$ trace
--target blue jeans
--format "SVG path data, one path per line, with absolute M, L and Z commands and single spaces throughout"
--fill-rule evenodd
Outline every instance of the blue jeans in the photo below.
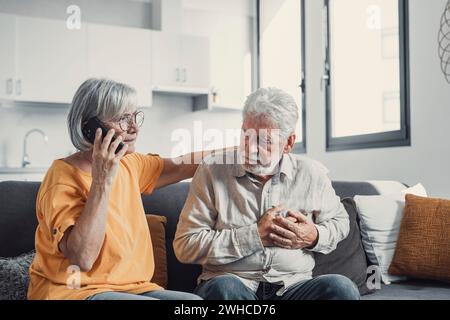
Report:
M 198 285 L 194 292 L 206 300 L 360 300 L 359 290 L 354 283 L 346 277 L 341 275 L 322 275 L 309 280 L 300 281 L 289 289 L 281 296 L 277 296 L 276 293 L 282 286 L 265 282 L 260 282 L 257 292 L 253 292 L 247 287 L 236 277 L 232 275 L 221 275 L 202 282 Z
M 176 291 L 166 290 L 154 290 L 156 291 L 151 291 L 140 294 L 134 294 L 123 292 L 118 292 L 112 291 L 108 292 L 104 292 L 96 294 L 87 298 L 87 300 L 201 300 L 203 299 L 194 294 Z

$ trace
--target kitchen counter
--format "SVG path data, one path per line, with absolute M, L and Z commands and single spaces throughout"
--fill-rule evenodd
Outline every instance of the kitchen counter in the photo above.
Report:
M 18 167 L 0 167 L 0 181 L 6 181 L 10 180 L 21 181 L 42 181 L 48 169 L 47 167 L 28 167 L 24 168 Z
M 41 173 L 45 173 L 48 169 L 49 168 L 43 167 L 24 167 L 26 168 L 18 167 L 0 167 L 0 174 L 24 174 Z

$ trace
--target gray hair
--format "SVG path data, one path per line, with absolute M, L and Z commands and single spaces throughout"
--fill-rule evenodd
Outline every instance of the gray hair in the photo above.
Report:
M 137 108 L 137 100 L 136 91 L 130 86 L 107 79 L 99 79 L 91 78 L 82 83 L 75 94 L 68 114 L 67 121 L 70 138 L 73 144 L 79 151 L 86 151 L 93 145 L 85 139 L 82 132 L 82 126 L 91 118 L 96 116 L 102 121 L 116 121 L 119 116 L 131 108 Z
M 261 88 L 250 94 L 246 99 L 243 111 L 243 117 L 244 121 L 248 117 L 265 117 L 271 120 L 276 124 L 282 135 L 286 138 L 295 132 L 296 125 L 299 117 L 298 107 L 293 97 L 289 94 L 277 88 L 271 87 L 266 88 Z

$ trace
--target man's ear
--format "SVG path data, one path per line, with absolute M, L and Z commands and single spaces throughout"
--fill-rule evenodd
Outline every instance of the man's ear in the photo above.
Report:
M 295 144 L 296 138 L 296 134 L 292 134 L 288 137 L 287 142 L 287 143 L 284 148 L 283 153 L 285 153 L 286 154 L 291 152 Z

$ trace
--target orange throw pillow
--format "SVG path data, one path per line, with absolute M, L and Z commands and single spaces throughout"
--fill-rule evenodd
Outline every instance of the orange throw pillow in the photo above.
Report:
M 150 232 L 152 242 L 155 265 L 154 275 L 151 281 L 157 284 L 166 289 L 168 280 L 167 271 L 167 260 L 166 249 L 165 232 L 165 228 L 167 221 L 166 217 L 162 216 L 147 214 L 146 217 L 148 225 Z
M 396 275 L 401 275 L 416 278 L 439 280 L 450 282 L 450 200 L 427 198 L 407 194 L 405 207 L 399 235 L 393 260 L 389 268 L 389 273 Z

